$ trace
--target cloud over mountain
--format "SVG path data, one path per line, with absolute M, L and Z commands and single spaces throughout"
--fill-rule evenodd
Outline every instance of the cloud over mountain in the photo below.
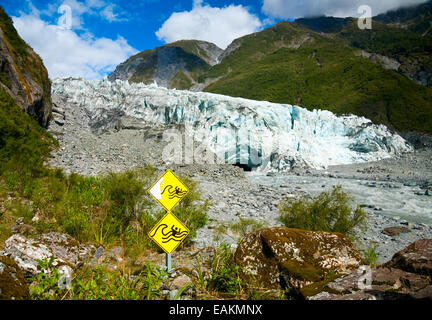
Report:
M 330 16 L 345 17 L 349 16 L 358 17 L 358 8 L 363 5 L 367 5 L 371 7 L 373 16 L 383 13 L 389 10 L 396 9 L 402 6 L 407 6 L 414 5 L 426 2 L 428 0 L 305 0 L 301 1 L 287 0 L 263 0 L 262 12 L 271 17 L 284 19 L 317 16 L 325 15 Z
M 214 43 L 220 47 L 225 48 L 235 39 L 248 34 L 258 31 L 262 28 L 262 23 L 258 17 L 249 12 L 247 8 L 241 5 L 231 5 L 219 8 L 203 4 L 201 0 L 195 0 L 191 11 L 175 12 L 166 20 L 156 34 L 159 39 L 168 43 L 180 40 L 187 39 L 202 40 Z

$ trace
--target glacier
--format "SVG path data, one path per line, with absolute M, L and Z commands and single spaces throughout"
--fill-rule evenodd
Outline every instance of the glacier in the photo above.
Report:
M 174 90 L 154 85 L 137 84 L 119 80 L 112 82 L 105 78 L 101 80 L 86 80 L 79 78 L 70 77 L 54 79 L 52 83 L 52 93 L 62 97 L 70 103 L 82 106 L 88 116 L 90 126 L 97 132 L 112 129 L 112 120 L 114 116 L 127 117 L 151 126 L 165 126 L 167 129 L 179 124 L 186 128 L 187 137 L 201 143 L 217 156 L 218 161 L 233 164 L 242 164 L 251 169 L 262 171 L 288 171 L 297 166 L 318 169 L 324 169 L 332 165 L 340 165 L 376 161 L 413 151 L 413 147 L 401 137 L 383 125 L 377 125 L 365 118 L 352 115 L 338 116 L 326 110 L 309 110 L 296 106 L 236 98 L 211 93 Z

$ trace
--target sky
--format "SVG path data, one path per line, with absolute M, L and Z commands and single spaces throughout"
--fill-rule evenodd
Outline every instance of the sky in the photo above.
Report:
M 359 17 L 363 14 L 357 10 L 361 5 L 369 5 L 373 16 L 403 6 L 422 3 L 427 0 L 244 0 L 74 0 L 0 0 L 0 4 L 13 19 L 14 25 L 20 35 L 42 58 L 51 78 L 66 76 L 78 76 L 88 79 L 100 79 L 114 70 L 117 65 L 123 62 L 136 53 L 182 39 L 194 39 L 212 42 L 224 49 L 236 38 L 265 29 L 280 21 L 296 19 L 301 17 L 318 16 Z

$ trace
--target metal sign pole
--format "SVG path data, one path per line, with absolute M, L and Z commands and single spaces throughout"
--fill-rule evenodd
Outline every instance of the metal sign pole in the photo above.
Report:
M 167 272 L 170 273 L 171 271 L 172 265 L 171 254 L 166 254 L 166 262 Z

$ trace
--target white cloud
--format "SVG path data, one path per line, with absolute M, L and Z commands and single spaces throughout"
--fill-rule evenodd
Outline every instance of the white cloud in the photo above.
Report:
M 47 23 L 34 14 L 13 17 L 14 25 L 20 35 L 42 58 L 51 78 L 66 76 L 80 76 L 89 79 L 101 78 L 102 76 L 111 71 L 120 63 L 124 61 L 137 51 L 129 45 L 125 39 L 119 36 L 116 40 L 105 38 L 96 38 L 90 33 L 86 33 L 79 35 L 73 30 L 62 29 L 58 26 Z
M 404 6 L 419 4 L 428 1 L 426 0 L 301 0 L 264 0 L 263 2 L 262 11 L 271 17 L 285 19 L 325 15 L 329 16 L 344 17 L 350 16 L 359 18 L 358 9 L 361 5 L 367 5 L 371 7 L 373 16 L 383 13 L 389 10 L 398 8 Z
M 113 11 L 117 8 L 116 7 L 114 4 L 109 4 L 111 5 L 106 6 L 100 13 L 101 16 L 109 22 L 116 22 L 127 21 L 128 19 L 124 17 L 124 13 L 117 13 Z
M 68 6 L 71 8 L 72 18 L 72 25 L 73 29 L 84 30 L 84 16 L 97 16 L 103 20 L 110 22 L 128 21 L 127 13 L 115 4 L 107 2 L 106 0 L 55 0 L 47 5 L 45 9 L 40 10 L 33 5 L 31 1 L 27 3 L 32 14 L 38 16 L 44 15 L 48 17 L 51 17 L 57 14 L 60 6 Z
M 244 7 L 240 5 L 231 5 L 221 8 L 212 7 L 208 5 L 203 5 L 201 0 L 194 0 L 194 5 L 192 10 L 188 11 L 173 13 L 156 33 L 159 39 L 168 43 L 180 40 L 191 39 L 208 41 L 214 43 L 224 49 L 235 39 L 248 34 L 258 31 L 262 28 L 262 24 L 258 17 L 252 14 Z

